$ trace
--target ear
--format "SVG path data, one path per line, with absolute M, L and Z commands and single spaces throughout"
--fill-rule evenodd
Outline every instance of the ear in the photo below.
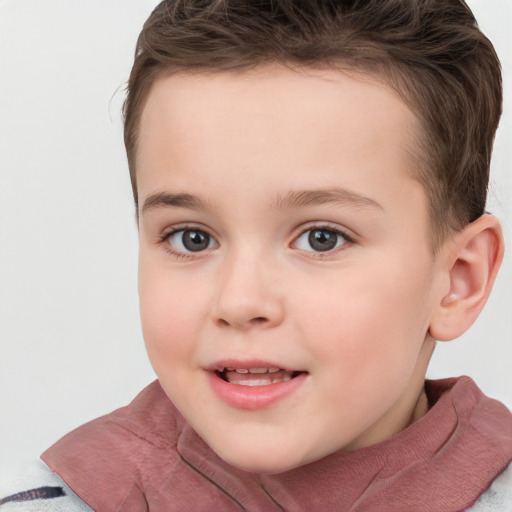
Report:
M 491 215 L 485 213 L 461 232 L 456 233 L 442 248 L 438 256 L 440 260 L 439 272 L 444 273 L 441 280 L 444 284 L 439 294 L 439 299 L 431 316 L 430 335 L 435 339 L 441 341 L 453 340 L 463 334 L 474 322 L 483 308 L 489 296 L 503 258 L 504 246 L 502 231 L 499 221 Z

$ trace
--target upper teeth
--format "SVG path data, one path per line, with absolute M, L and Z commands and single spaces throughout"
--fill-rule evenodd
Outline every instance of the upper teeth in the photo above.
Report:
M 268 367 L 256 368 L 237 368 L 231 367 L 223 368 L 225 367 L 220 367 L 216 369 L 221 373 L 225 370 L 230 371 L 235 371 L 242 374 L 249 373 L 257 374 L 270 373 L 274 373 L 279 372 L 280 368 L 271 367 L 267 368 Z

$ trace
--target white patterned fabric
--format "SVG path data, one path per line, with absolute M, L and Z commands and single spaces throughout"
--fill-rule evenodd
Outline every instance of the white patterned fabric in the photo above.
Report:
M 93 510 L 73 492 L 59 476 L 51 471 L 41 460 L 37 460 L 32 463 L 19 468 L 14 468 L 9 475 L 2 475 L 0 482 L 0 512 L 89 512 Z

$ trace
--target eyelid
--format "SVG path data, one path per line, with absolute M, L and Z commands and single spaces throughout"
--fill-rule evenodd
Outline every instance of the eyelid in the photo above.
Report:
M 199 222 L 179 222 L 181 223 L 174 224 L 164 228 L 158 236 L 158 239 L 166 238 L 172 234 L 180 231 L 193 230 L 203 231 L 209 235 L 217 241 L 219 237 L 214 230 L 207 226 Z
M 306 232 L 317 229 L 318 230 L 324 229 L 334 231 L 339 233 L 343 236 L 349 241 L 353 242 L 357 240 L 358 235 L 352 230 L 333 222 L 325 221 L 310 221 L 302 225 L 294 230 L 295 234 L 293 237 L 294 240 Z

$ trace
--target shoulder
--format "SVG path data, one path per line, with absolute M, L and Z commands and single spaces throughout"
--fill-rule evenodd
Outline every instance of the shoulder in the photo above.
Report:
M 137 396 L 129 405 L 116 410 L 111 413 L 93 420 L 79 427 L 67 434 L 45 452 L 41 458 L 54 470 L 53 461 L 66 459 L 73 465 L 83 463 L 89 459 L 95 462 L 102 460 L 112 460 L 112 455 L 119 464 L 124 457 L 137 460 L 146 447 L 172 448 L 181 429 L 181 417 L 162 389 L 157 380 L 140 392 Z
M 143 489 L 157 487 L 167 479 L 172 477 L 172 472 L 177 471 L 181 460 L 176 448 L 177 442 L 185 421 L 163 391 L 157 380 L 144 389 L 129 405 L 79 427 L 66 435 L 42 454 L 41 459 L 72 488 L 86 503 L 96 509 L 101 502 L 102 510 L 122 510 L 125 503 L 130 503 L 131 510 L 148 510 Z
M 13 468 L 8 477 L 3 479 L 0 483 L 0 512 L 89 512 L 93 510 L 73 492 L 69 486 L 56 474 L 51 471 L 42 461 L 37 460 L 18 468 Z
M 480 496 L 473 506 L 466 510 L 466 512 L 512 512 L 512 462 L 493 482 L 489 488 Z

